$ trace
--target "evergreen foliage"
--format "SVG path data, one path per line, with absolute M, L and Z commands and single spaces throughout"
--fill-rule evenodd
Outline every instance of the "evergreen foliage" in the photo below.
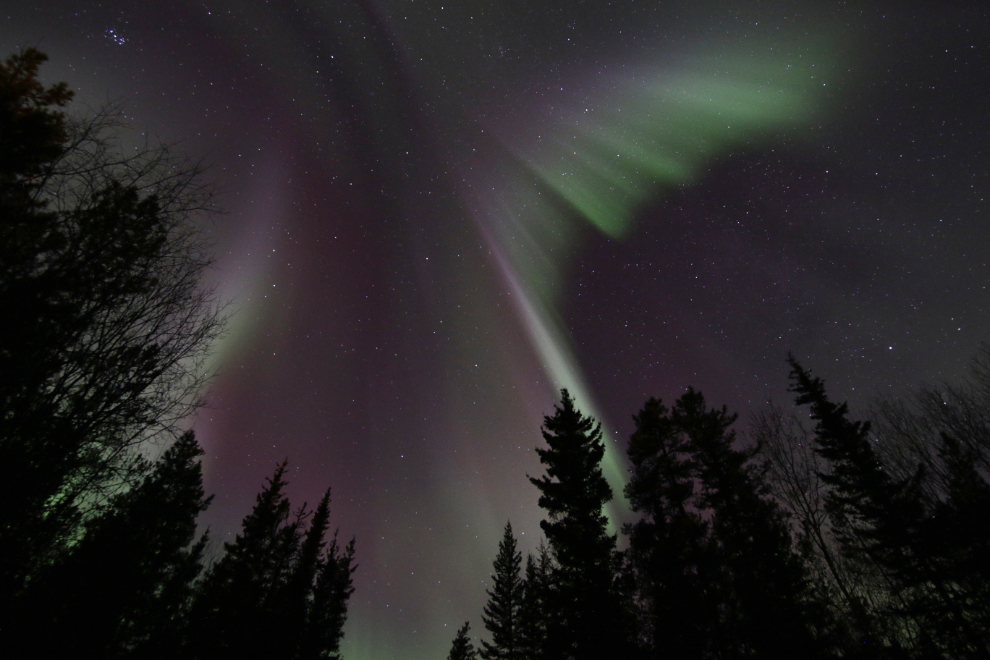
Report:
M 347 601 L 352 592 L 353 541 L 341 551 L 335 537 L 327 550 L 323 537 L 328 527 L 329 491 L 323 498 L 312 516 L 303 507 L 294 513 L 284 492 L 286 463 L 282 462 L 259 494 L 252 512 L 244 519 L 241 532 L 232 543 L 225 543 L 225 553 L 207 573 L 198 590 L 190 619 L 191 634 L 186 654 L 189 658 L 243 658 L 247 657 L 334 658 L 338 656 Z
M 813 377 L 791 356 L 791 378 L 798 405 L 808 405 L 815 423 L 815 452 L 828 462 L 829 470 L 818 474 L 829 488 L 824 500 L 843 554 L 852 561 L 873 566 L 892 592 L 885 614 L 895 616 L 908 631 L 907 643 L 924 657 L 976 658 L 990 655 L 990 609 L 987 604 L 990 593 L 990 528 L 984 523 L 990 507 L 990 485 L 976 467 L 976 452 L 964 450 L 958 441 L 943 432 L 939 438 L 944 496 L 931 500 L 926 484 L 930 479 L 925 463 L 919 463 L 914 473 L 897 478 L 884 469 L 883 462 L 871 441 L 870 422 L 850 421 L 847 405 L 831 402 L 820 378 Z M 896 638 L 881 652 L 897 652 L 901 644 Z
M 176 159 L 163 147 L 151 147 L 130 156 L 120 156 L 116 143 L 120 129 L 112 108 L 87 119 L 69 119 L 62 110 L 72 96 L 63 83 L 46 88 L 35 77 L 46 57 L 32 48 L 0 64 L 0 308 L 5 312 L 0 331 L 0 498 L 6 503 L 0 510 L 0 619 L 15 610 L 27 584 L 62 556 L 80 535 L 85 520 L 100 515 L 110 497 L 139 483 L 151 468 L 137 450 L 152 438 L 167 444 L 182 434 L 178 423 L 198 406 L 198 393 L 206 379 L 201 364 L 223 321 L 209 290 L 200 285 L 200 275 L 209 262 L 191 217 L 208 204 L 209 193 L 196 166 Z
M 470 630 L 470 622 L 466 622 L 458 631 L 452 643 L 451 649 L 446 660 L 477 660 L 478 654 L 468 634 Z
M 206 536 L 194 543 L 197 516 L 207 508 L 210 498 L 204 497 L 199 457 L 202 453 L 190 432 L 183 435 L 155 464 L 151 474 L 135 488 L 114 497 L 104 508 L 105 513 L 86 522 L 84 536 L 65 558 L 41 573 L 35 580 L 12 628 L 27 633 L 19 645 L 26 655 L 52 656 L 76 654 L 83 650 L 95 657 L 166 657 L 185 621 L 193 580 L 198 576 Z
M 42 176 L 47 166 L 64 154 L 68 137 L 65 124 L 66 116 L 59 108 L 68 104 L 73 95 L 65 83 L 58 83 L 46 89 L 37 77 L 41 65 L 49 58 L 32 47 L 20 53 L 9 57 L 0 67 L 0 124 L 5 128 L 0 135 L 0 209 L 7 230 L 29 233 L 26 224 L 45 208 L 46 200 L 37 198 Z M 28 235 L 19 240 L 13 236 L 3 241 L 2 266 L 5 271 L 29 254 L 23 254 L 20 249 Z
M 645 514 L 642 520 L 625 528 L 630 537 L 629 565 L 640 605 L 642 640 L 653 656 L 694 658 L 763 656 L 784 657 L 799 653 L 813 656 L 824 652 L 822 641 L 815 638 L 824 632 L 824 622 L 812 616 L 815 611 L 801 558 L 795 553 L 785 516 L 767 495 L 759 466 L 752 462 L 753 452 L 734 449 L 735 435 L 730 429 L 736 418 L 723 409 L 707 409 L 703 395 L 690 388 L 669 411 L 657 399 L 651 399 L 634 419 L 637 428 L 630 441 L 629 454 L 634 471 L 626 491 L 634 510 Z
M 694 465 L 690 459 L 688 439 L 676 429 L 667 409 L 659 400 L 651 398 L 634 418 L 636 429 L 630 439 L 628 452 L 632 467 L 632 476 L 625 490 L 634 511 L 644 514 L 642 519 L 624 529 L 629 538 L 628 564 L 637 597 L 641 643 L 654 657 L 701 658 L 713 636 L 712 624 L 717 615 L 708 594 L 719 584 L 713 574 L 715 563 L 713 549 L 708 542 L 709 524 L 691 505 L 695 494 Z
M 325 540 L 325 533 L 328 528 L 329 490 L 317 508 L 304 542 L 294 576 L 292 602 L 295 606 L 294 624 L 298 629 L 298 659 L 303 660 L 322 658 L 339 658 L 339 649 L 347 616 L 347 604 L 353 592 L 352 575 L 356 569 L 354 562 L 355 542 L 353 538 L 343 548 L 338 542 L 338 531 L 334 533 L 328 546 Z
M 518 637 L 521 656 L 529 660 L 543 660 L 547 639 L 547 630 L 549 615 L 548 608 L 551 601 L 550 594 L 552 587 L 552 560 L 546 544 L 541 541 L 535 559 L 532 554 L 527 555 L 519 612 Z
M 549 518 L 540 522 L 553 554 L 552 587 L 546 594 L 548 609 L 555 614 L 548 619 L 544 655 L 549 660 L 589 660 L 623 653 L 626 634 L 616 582 L 619 555 L 616 551 L 616 537 L 607 533 L 607 519 L 602 509 L 612 497 L 612 491 L 601 471 L 600 464 L 604 451 L 600 424 L 578 412 L 567 389 L 561 391 L 561 401 L 552 417 L 544 417 L 543 436 L 548 448 L 537 448 L 541 463 L 547 468 L 544 477 L 529 479 L 540 491 L 539 506 L 547 512 Z
M 522 605 L 523 585 L 520 573 L 521 565 L 521 554 L 517 549 L 516 541 L 512 531 L 511 523 L 507 522 L 494 564 L 493 588 L 487 591 L 490 600 L 484 609 L 483 621 L 492 638 L 492 643 L 482 640 L 481 657 L 485 660 L 520 660 L 521 656 L 520 623 L 520 609 Z
M 209 204 L 209 189 L 199 182 L 200 168 L 173 158 L 165 147 L 152 147 L 124 157 L 118 148 L 120 126 L 111 107 L 87 119 L 68 118 L 61 109 L 72 99 L 65 83 L 45 88 L 36 78 L 46 56 L 31 48 L 0 63 L 0 308 L 6 313 L 0 328 L 0 544 L 0 653 L 3 657 L 210 658 L 238 657 L 337 658 L 352 585 L 354 543 L 325 542 L 329 521 L 329 490 L 311 515 L 304 507 L 292 515 L 283 492 L 285 464 L 278 469 L 245 522 L 243 532 L 202 578 L 205 535 L 196 540 L 196 519 L 210 503 L 203 490 L 199 448 L 192 433 L 180 431 L 184 419 L 199 406 L 206 352 L 224 322 L 209 290 L 201 286 L 200 275 L 210 260 L 192 217 Z M 157 441 L 166 448 L 157 461 L 145 458 Z

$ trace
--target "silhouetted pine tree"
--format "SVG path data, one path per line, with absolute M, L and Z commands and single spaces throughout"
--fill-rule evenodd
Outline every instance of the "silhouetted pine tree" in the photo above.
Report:
M 297 656 L 305 642 L 304 637 L 308 629 L 307 623 L 309 604 L 309 594 L 319 572 L 322 552 L 326 545 L 325 535 L 329 527 L 329 514 L 330 490 L 328 489 L 317 506 L 310 521 L 310 527 L 302 537 L 293 566 L 284 588 L 280 590 L 279 598 L 284 601 L 282 607 L 286 624 L 285 632 L 287 643 L 292 646 L 282 652 L 289 657 Z
M 769 496 L 760 466 L 752 462 L 756 450 L 734 450 L 735 434 L 730 428 L 737 416 L 727 414 L 725 407 L 708 410 L 702 394 L 690 389 L 678 401 L 672 413 L 672 421 L 688 438 L 692 458 L 702 488 L 696 507 L 711 512 L 711 528 L 719 569 L 723 574 L 724 594 L 735 602 L 735 616 L 723 617 L 722 626 L 731 638 L 727 647 L 740 657 L 752 652 L 769 657 L 819 656 L 824 650 L 824 640 L 816 640 L 816 634 L 825 635 L 828 624 L 815 618 L 819 612 L 811 597 L 802 560 L 795 551 L 785 515 Z
M 258 496 L 253 510 L 243 521 L 242 530 L 233 543 L 225 543 L 224 555 L 210 568 L 199 589 L 193 610 L 189 656 L 200 658 L 241 658 L 277 655 L 287 642 L 281 627 L 284 589 L 292 573 L 292 561 L 299 545 L 301 521 L 291 519 L 290 504 L 284 493 L 286 463 L 281 463 Z
M 708 410 L 702 395 L 690 388 L 669 413 L 658 400 L 651 399 L 635 419 L 637 428 L 630 441 L 629 453 L 634 472 L 627 491 L 634 509 L 645 514 L 644 520 L 626 528 L 630 536 L 630 563 L 639 592 L 635 601 L 642 605 L 645 637 L 653 657 L 715 658 L 820 656 L 827 649 L 818 636 L 827 632 L 809 591 L 802 561 L 795 552 L 785 516 L 767 496 L 760 469 L 751 462 L 753 452 L 733 449 L 735 435 L 730 429 L 736 416 L 727 414 L 725 408 Z
M 40 67 L 49 57 L 33 48 L 29 48 L 0 64 L 0 123 L 4 128 L 0 136 L 0 210 L 6 224 L 12 228 L 22 223 L 39 220 L 38 214 L 43 213 L 42 223 L 53 215 L 45 210 L 46 202 L 38 197 L 43 175 L 53 162 L 65 153 L 68 136 L 65 115 L 59 108 L 65 107 L 72 99 L 73 93 L 64 82 L 55 84 L 46 89 L 37 77 Z M 22 261 L 17 256 L 26 256 L 17 248 L 30 246 L 12 241 L 4 244 L 1 274 Z
M 328 490 L 315 510 L 294 562 L 294 568 L 284 592 L 286 631 L 291 636 L 289 643 L 293 652 L 286 657 L 311 659 L 338 657 L 339 646 L 343 633 L 348 599 L 353 592 L 351 581 L 354 546 L 353 539 L 343 553 L 338 545 L 336 532 L 328 549 L 325 536 L 329 528 L 330 491 Z
M 637 428 L 630 438 L 628 453 L 632 466 L 632 477 L 624 490 L 633 510 L 644 517 L 623 529 L 631 541 L 627 555 L 639 613 L 641 642 L 652 658 L 693 659 L 703 658 L 717 636 L 717 606 L 714 550 L 709 541 L 709 524 L 693 506 L 695 491 L 695 466 L 690 456 L 688 441 L 671 420 L 668 409 L 657 399 L 651 398 L 637 416 L 632 416 Z
M 535 559 L 532 554 L 527 555 L 518 620 L 518 636 L 521 655 L 528 660 L 542 660 L 546 646 L 547 622 L 550 615 L 547 609 L 551 600 L 549 594 L 552 587 L 552 560 L 546 544 L 541 541 Z
M 353 542 L 342 552 L 334 539 L 327 551 L 322 540 L 328 527 L 329 493 L 325 495 L 312 519 L 308 532 L 304 532 L 309 515 L 303 507 L 293 515 L 284 492 L 286 463 L 281 463 L 258 497 L 254 509 L 244 520 L 242 530 L 233 543 L 225 543 L 225 554 L 210 569 L 200 585 L 192 611 L 186 657 L 241 660 L 252 657 L 315 658 L 336 658 L 346 613 L 347 601 L 353 590 L 351 585 Z
M 934 501 L 925 495 L 928 474 L 922 463 L 913 475 L 897 479 L 886 471 L 870 439 L 870 422 L 850 421 L 846 404 L 835 404 L 827 397 L 822 380 L 807 372 L 790 356 L 792 391 L 796 393 L 798 405 L 809 405 L 815 428 L 816 453 L 828 461 L 830 470 L 818 474 L 829 487 L 825 502 L 844 554 L 855 561 L 873 564 L 887 583 L 892 597 L 889 612 L 911 630 L 917 652 L 926 657 L 981 658 L 990 656 L 990 574 L 990 527 L 985 523 L 990 506 L 990 486 L 976 468 L 974 453 L 962 450 L 956 440 L 942 433 L 941 448 L 945 497 Z
M 355 542 L 353 537 L 344 548 L 339 547 L 336 532 L 320 561 L 306 623 L 303 645 L 299 656 L 300 660 L 330 659 L 335 660 L 339 658 L 339 649 L 347 616 L 347 606 L 354 589 L 352 585 L 352 575 L 356 569 L 354 562 Z
M 483 622 L 492 637 L 492 643 L 482 640 L 481 657 L 485 660 L 520 660 L 521 656 L 519 633 L 519 620 L 522 597 L 521 556 L 512 532 L 511 524 L 507 522 L 494 564 L 493 587 L 487 591 L 489 600 L 484 609 Z
M 600 465 L 604 452 L 600 425 L 577 410 L 567 390 L 561 390 L 561 402 L 553 417 L 545 417 L 543 435 L 548 447 L 536 449 L 542 464 L 546 466 L 546 476 L 529 479 L 540 491 L 539 506 L 547 512 L 549 519 L 540 522 L 554 557 L 553 588 L 548 594 L 549 618 L 545 651 L 547 660 L 587 660 L 624 655 L 627 623 L 615 585 L 619 558 L 616 549 L 616 536 L 607 534 L 607 520 L 602 508 L 612 497 L 612 490 L 603 476 Z
M 468 635 L 470 628 L 469 622 L 466 622 L 458 631 L 453 641 L 447 660 L 477 660 L 477 653 Z
M 210 498 L 204 498 L 199 457 L 202 453 L 190 431 L 163 453 L 149 476 L 132 489 L 111 499 L 104 514 L 87 522 L 83 536 L 62 561 L 42 573 L 32 585 L 21 619 L 7 622 L 24 636 L 24 657 L 56 657 L 63 654 L 93 657 L 174 657 L 176 641 L 184 627 L 193 582 L 199 574 L 205 537 L 193 544 L 197 516 L 207 508 Z

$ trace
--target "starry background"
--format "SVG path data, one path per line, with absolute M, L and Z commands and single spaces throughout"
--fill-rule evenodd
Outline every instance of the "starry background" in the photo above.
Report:
M 607 475 L 619 490 L 631 414 L 651 395 L 673 400 L 690 384 L 745 416 L 768 399 L 785 401 L 788 350 L 825 378 L 833 394 L 862 406 L 876 395 L 900 395 L 910 383 L 957 378 L 989 331 L 988 120 L 990 116 L 990 13 L 978 2 L 762 2 L 351 0 L 76 2 L 7 3 L 0 13 L 1 50 L 37 46 L 52 57 L 44 76 L 70 82 L 81 108 L 120 99 L 136 140 L 146 133 L 208 163 L 226 212 L 209 223 L 218 251 L 211 277 L 233 310 L 228 333 L 216 347 L 208 406 L 195 421 L 209 491 L 218 494 L 206 521 L 216 538 L 230 539 L 276 461 L 289 457 L 294 501 L 315 501 L 329 484 L 342 537 L 357 536 L 359 566 L 343 650 L 349 659 L 444 658 L 457 626 L 469 618 L 476 634 L 500 531 L 510 518 L 525 552 L 538 543 L 540 513 L 527 474 L 541 473 L 533 448 L 560 387 L 572 389 L 582 409 L 603 419 L 609 438 Z

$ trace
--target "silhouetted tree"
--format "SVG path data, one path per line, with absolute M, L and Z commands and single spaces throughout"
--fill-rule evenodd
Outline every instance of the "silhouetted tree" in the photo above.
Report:
M 547 622 L 550 615 L 548 609 L 551 599 L 549 594 L 553 586 L 552 579 L 552 561 L 549 550 L 545 543 L 541 541 L 535 557 L 528 553 L 522 586 L 518 622 L 518 637 L 521 656 L 529 660 L 542 660 L 547 639 Z
M 709 524 L 693 506 L 695 491 L 695 466 L 691 458 L 689 442 L 673 422 L 666 407 L 652 397 L 634 419 L 637 428 L 630 438 L 628 453 L 632 467 L 632 476 L 625 490 L 633 510 L 644 516 L 638 521 L 623 528 L 630 540 L 628 555 L 640 617 L 641 642 L 653 657 L 702 658 L 718 634 L 713 628 L 717 621 L 717 612 L 713 602 L 719 599 L 713 592 L 719 585 L 714 575 L 716 560 L 709 539 Z
M 19 54 L 13 55 L 0 65 L 0 124 L 5 128 L 0 134 L 0 210 L 6 226 L 4 232 L 18 229 L 28 234 L 36 232 L 24 226 L 45 209 L 46 201 L 38 198 L 43 175 L 50 165 L 64 154 L 68 137 L 65 124 L 67 118 L 59 108 L 66 106 L 73 96 L 66 83 L 57 83 L 46 89 L 37 77 L 40 66 L 49 58 L 32 47 Z M 4 250 L 0 268 L 8 270 L 28 255 L 19 255 L 19 241 L 13 235 L 3 242 Z
M 267 482 L 267 486 L 258 494 L 254 508 L 242 523 L 242 530 L 233 543 L 224 543 L 224 554 L 209 570 L 200 587 L 193 610 L 189 656 L 224 658 L 264 657 L 268 654 L 277 654 L 288 640 L 281 629 L 285 590 L 293 571 L 292 561 L 300 542 L 302 519 L 291 515 L 290 504 L 284 493 L 286 463 L 282 462 Z
M 736 418 L 723 409 L 707 409 L 703 395 L 689 388 L 670 412 L 653 398 L 635 418 L 637 429 L 630 441 L 629 453 L 634 472 L 627 491 L 634 509 L 645 513 L 644 520 L 626 528 L 630 536 L 630 562 L 639 591 L 636 601 L 643 607 L 644 637 L 654 657 L 715 658 L 818 656 L 827 651 L 828 626 L 812 597 L 801 558 L 795 553 L 785 516 L 767 494 L 760 467 L 752 461 L 754 451 L 734 449 L 735 433 L 730 429 Z
M 207 508 L 210 499 L 203 496 L 201 467 L 198 458 L 203 452 L 188 431 L 156 461 L 150 474 L 133 489 L 113 497 L 103 508 L 106 512 L 87 521 L 83 536 L 62 561 L 44 570 L 33 580 L 29 598 L 21 599 L 21 608 L 5 626 L 21 636 L 22 657 L 55 657 L 61 655 L 81 655 L 89 657 L 174 657 L 176 639 L 183 629 L 194 580 L 199 576 L 205 537 L 194 543 L 197 516 Z
M 44 89 L 35 76 L 46 57 L 32 48 L 0 64 L 0 308 L 6 312 L 0 327 L 0 514 L 0 618 L 17 609 L 27 584 L 49 565 L 57 564 L 82 533 L 82 522 L 101 513 L 110 497 L 139 483 L 150 468 L 136 449 L 151 438 L 171 441 L 179 435 L 179 422 L 198 405 L 197 395 L 206 378 L 201 364 L 222 323 L 210 293 L 200 285 L 200 274 L 210 261 L 192 217 L 209 203 L 209 190 L 200 183 L 200 169 L 171 156 L 166 148 L 152 146 L 125 157 L 117 147 L 121 128 L 112 108 L 87 119 L 70 119 L 61 110 L 72 97 L 63 83 Z
M 519 620 L 522 601 L 521 554 L 517 549 L 517 544 L 512 532 L 511 523 L 507 522 L 494 564 L 493 587 L 487 591 L 489 600 L 484 609 L 483 622 L 492 637 L 492 643 L 482 640 L 481 657 L 485 660 L 519 660 L 521 656 L 519 633 Z
M 933 502 L 926 492 L 927 470 L 922 462 L 912 474 L 896 478 L 886 471 L 871 439 L 870 423 L 849 420 L 847 404 L 836 404 L 827 397 L 822 379 L 813 377 L 790 356 L 791 376 L 798 405 L 809 405 L 815 426 L 815 452 L 828 462 L 830 470 L 819 475 L 829 488 L 824 501 L 845 556 L 875 566 L 897 598 L 892 599 L 890 614 L 897 615 L 913 635 L 915 651 L 927 657 L 975 658 L 990 655 L 990 575 L 990 531 L 984 522 L 990 507 L 990 485 L 976 467 L 976 452 L 964 450 L 958 441 L 943 432 L 940 439 L 941 464 L 946 473 L 940 478 L 946 494 Z
M 468 635 L 470 628 L 469 622 L 465 622 L 463 626 L 458 631 L 453 641 L 447 660 L 476 660 L 478 656 L 476 651 Z
M 329 517 L 330 491 L 328 490 L 321 499 L 312 515 L 309 528 L 302 537 L 296 552 L 294 565 L 287 579 L 281 595 L 286 627 L 284 631 L 289 647 L 282 652 L 288 656 L 297 656 L 304 643 L 304 637 L 309 630 L 307 625 L 309 598 L 309 593 L 315 583 L 320 567 L 321 555 L 326 545 L 325 536 L 329 528 Z
M 824 641 L 815 638 L 827 632 L 828 622 L 816 618 L 818 604 L 812 600 L 803 563 L 795 551 L 785 515 L 768 495 L 761 465 L 752 461 L 757 451 L 735 449 L 735 432 L 730 429 L 737 416 L 727 414 L 725 407 L 708 410 L 702 394 L 691 389 L 677 401 L 671 419 L 689 439 L 692 457 L 702 489 L 697 500 L 698 509 L 711 512 L 711 533 L 717 549 L 716 558 L 725 578 L 726 590 L 737 603 L 737 613 L 723 622 L 734 639 L 730 645 L 740 657 L 753 652 L 771 657 L 818 656 L 824 651 Z
M 549 543 L 554 559 L 553 579 L 554 587 L 547 595 L 549 609 L 554 615 L 549 618 L 545 651 L 547 660 L 569 659 L 580 660 L 620 655 L 624 652 L 626 622 L 616 589 L 616 575 L 619 557 L 616 551 L 616 537 L 607 533 L 607 520 L 602 508 L 612 497 L 612 490 L 603 476 L 600 465 L 604 450 L 600 425 L 577 410 L 567 390 L 562 390 L 560 403 L 553 417 L 545 417 L 543 435 L 548 447 L 536 449 L 542 464 L 546 466 L 546 476 L 529 479 L 540 491 L 539 506 L 547 512 L 549 519 L 541 521 L 541 527 Z
M 335 537 L 327 550 L 324 539 L 328 527 L 329 491 L 323 498 L 312 517 L 302 506 L 294 515 L 284 491 L 286 463 L 282 462 L 257 497 L 253 510 L 243 521 L 242 530 L 233 543 L 225 543 L 224 555 L 211 567 L 202 581 L 191 610 L 189 634 L 184 655 L 191 658 L 250 658 L 254 657 L 315 658 L 337 658 L 348 601 L 352 591 L 354 541 L 341 551 Z
M 339 548 L 336 531 L 328 548 L 325 538 L 329 525 L 330 492 L 328 489 L 315 510 L 308 529 L 297 552 L 294 568 L 289 579 L 283 596 L 288 646 L 283 652 L 284 656 L 304 659 L 337 658 L 346 618 L 347 603 L 353 591 L 351 576 L 355 569 L 353 565 L 354 547 L 353 538 L 346 548 Z
M 343 634 L 343 628 L 347 618 L 347 607 L 350 596 L 354 593 L 352 575 L 356 569 L 354 562 L 355 550 L 355 540 L 352 538 L 345 547 L 339 546 L 336 531 L 321 560 L 306 622 L 306 628 L 299 660 L 326 659 L 336 660 L 340 657 L 339 649 Z
M 821 477 L 828 469 L 826 460 L 815 453 L 814 433 L 793 413 L 771 404 L 756 412 L 751 422 L 751 432 L 767 470 L 767 483 L 772 495 L 793 517 L 795 534 L 818 601 L 827 607 L 835 626 L 836 642 L 852 656 L 879 657 L 899 654 L 901 645 L 913 643 L 908 630 L 887 614 L 891 597 L 887 582 L 874 565 L 843 553 L 834 525 L 824 502 L 829 489 Z
M 112 106 L 88 118 L 72 119 L 61 112 L 72 96 L 63 83 L 46 88 L 36 79 L 44 55 L 31 48 L 0 63 L 0 309 L 6 311 L 0 332 L 0 518 L 0 651 L 13 657 L 236 657 L 337 658 L 352 585 L 354 544 L 327 543 L 329 491 L 311 515 L 304 506 L 293 515 L 283 494 L 285 465 L 276 470 L 234 544 L 225 544 L 225 555 L 199 580 L 205 537 L 194 543 L 195 519 L 206 507 L 198 458 L 201 453 L 191 433 L 180 433 L 183 421 L 200 404 L 199 393 L 207 378 L 202 364 L 224 321 L 210 291 L 201 285 L 200 276 L 211 260 L 194 217 L 209 206 L 210 190 L 200 182 L 200 168 L 172 156 L 166 147 L 150 146 L 122 156 L 118 111 Z M 158 461 L 144 459 L 154 441 L 168 447 Z

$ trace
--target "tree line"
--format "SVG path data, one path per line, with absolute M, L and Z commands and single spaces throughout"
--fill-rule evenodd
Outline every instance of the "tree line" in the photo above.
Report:
M 509 522 L 498 547 L 488 599 L 481 618 L 488 635 L 476 649 L 466 621 L 454 640 L 447 660 L 589 660 L 607 657 L 636 659 L 847 658 L 903 660 L 990 658 L 990 347 L 985 347 L 974 362 L 973 376 L 961 385 L 918 388 L 909 398 L 880 400 L 870 412 L 876 423 L 853 419 L 847 406 L 829 398 L 824 383 L 790 356 L 790 379 L 796 410 L 767 405 L 753 416 L 749 442 L 741 442 L 732 428 L 737 418 L 723 408 L 710 408 L 701 393 L 690 389 L 670 407 L 651 397 L 637 415 L 627 449 L 631 472 L 624 493 L 638 519 L 622 527 L 624 546 L 620 551 L 617 534 L 608 535 L 603 506 L 614 496 L 599 467 L 604 450 L 600 425 L 580 412 L 566 389 L 542 428 L 546 446 L 537 450 L 547 474 L 531 481 L 538 489 L 545 543 L 523 561 Z
M 355 546 L 330 533 L 330 490 L 314 508 L 291 506 L 283 462 L 263 485 L 236 538 L 215 552 L 196 522 L 212 501 L 203 490 L 200 447 L 183 423 L 201 403 L 205 358 L 224 325 L 224 308 L 201 282 L 211 254 L 196 221 L 212 204 L 200 168 L 155 145 L 125 152 L 115 107 L 82 118 L 65 113 L 73 95 L 64 83 L 45 87 L 37 78 L 45 55 L 30 48 L 0 64 L 0 400 L 0 647 L 4 657 L 220 658 L 338 658 L 355 567 Z M 990 657 L 990 349 L 983 349 L 968 381 L 918 389 L 907 399 L 878 401 L 863 421 L 829 397 L 823 382 L 791 357 L 789 364 L 795 409 L 767 406 L 754 415 L 746 442 L 733 429 L 738 418 L 691 388 L 670 406 L 651 398 L 636 415 L 628 447 L 630 478 L 623 492 L 637 518 L 612 535 L 603 508 L 615 495 L 600 471 L 604 448 L 600 424 L 582 413 L 566 390 L 541 429 L 545 445 L 537 449 L 545 474 L 530 479 L 538 495 L 544 543 L 524 561 L 509 523 L 497 549 L 479 649 L 466 622 L 453 641 L 449 659 L 518 660 L 808 658 L 934 659 Z
M 182 424 L 201 403 L 205 357 L 224 324 L 223 308 L 201 280 L 211 258 L 196 219 L 209 210 L 211 194 L 200 169 L 157 144 L 125 152 L 118 108 L 109 107 L 87 117 L 64 112 L 73 95 L 64 82 L 46 87 L 37 78 L 46 55 L 29 48 L 0 64 L 0 390 L 0 654 L 8 658 L 338 658 L 354 568 L 354 541 L 343 543 L 329 533 L 330 491 L 313 509 L 292 507 L 285 494 L 286 464 L 279 465 L 258 495 L 236 538 L 208 558 L 208 533 L 197 534 L 197 518 L 211 503 L 203 489 L 199 445 Z

